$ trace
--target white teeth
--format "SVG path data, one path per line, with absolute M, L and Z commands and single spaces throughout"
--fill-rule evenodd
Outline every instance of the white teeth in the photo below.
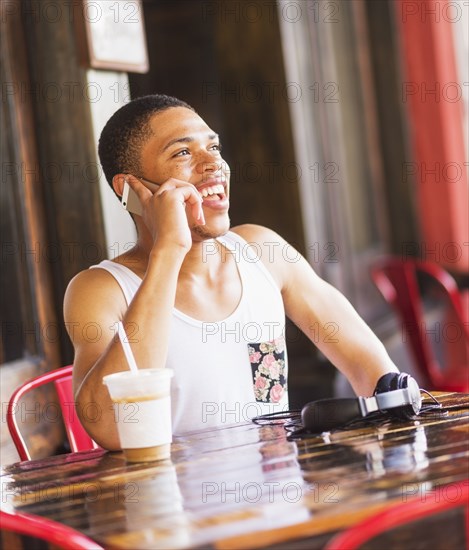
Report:
M 210 195 L 216 195 L 214 194 L 224 193 L 224 186 L 220 184 L 219 184 L 212 186 L 201 189 L 203 190 L 198 192 L 205 198 Z

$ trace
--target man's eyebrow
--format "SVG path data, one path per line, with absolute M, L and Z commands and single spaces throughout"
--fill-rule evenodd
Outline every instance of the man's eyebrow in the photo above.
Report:
M 185 137 L 177 138 L 169 141 L 164 147 L 162 151 L 163 152 L 165 151 L 173 145 L 177 143 L 188 143 L 193 142 L 196 138 L 189 136 Z M 214 139 L 219 138 L 218 134 L 214 133 L 213 133 L 208 136 L 209 141 Z

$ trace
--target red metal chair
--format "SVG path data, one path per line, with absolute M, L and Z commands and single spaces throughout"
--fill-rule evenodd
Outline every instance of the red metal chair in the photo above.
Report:
M 403 260 L 393 257 L 386 257 L 376 262 L 371 269 L 371 275 L 375 284 L 387 302 L 392 305 L 400 318 L 417 370 L 423 379 L 421 384 L 430 390 L 469 392 L 469 366 L 467 356 L 469 345 L 469 313 L 454 279 L 448 272 L 434 263 L 415 260 Z M 460 339 L 459 356 L 443 370 L 440 366 L 427 336 L 421 291 L 418 276 L 424 276 L 436 286 L 444 298 L 443 302 L 448 306 L 452 316 L 451 323 L 443 325 L 443 329 L 452 327 L 457 329 Z M 455 347 L 450 340 L 443 335 L 437 335 L 450 352 Z
M 21 434 L 20 426 L 17 420 L 17 413 L 19 406 L 19 402 L 26 393 L 48 383 L 54 383 L 58 396 L 62 412 L 62 415 L 71 451 L 76 452 L 98 448 L 98 446 L 87 433 L 83 427 L 75 411 L 72 387 L 72 372 L 73 366 L 72 365 L 54 370 L 34 378 L 17 388 L 10 399 L 7 411 L 7 424 L 11 435 L 21 460 L 30 460 L 31 456 L 27 448 L 26 443 Z
M 466 542 L 466 549 L 469 550 L 469 480 L 438 487 L 440 495 L 422 493 L 419 497 L 413 498 L 407 502 L 399 503 L 362 521 L 333 537 L 325 546 L 324 550 L 356 550 L 375 537 L 399 526 L 410 524 L 421 519 L 441 513 L 454 508 L 460 507 L 464 508 L 464 526 Z M 432 548 L 431 544 L 427 547 Z
M 42 540 L 55 545 L 65 550 L 103 550 L 102 546 L 72 528 L 57 522 L 34 515 L 22 513 L 11 514 L 0 510 L 0 528 L 2 532 L 8 531 Z

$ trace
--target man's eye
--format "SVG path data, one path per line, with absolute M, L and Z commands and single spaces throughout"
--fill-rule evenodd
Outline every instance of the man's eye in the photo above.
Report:
M 215 144 L 211 146 L 211 149 L 214 149 L 220 152 L 222 151 L 222 145 L 220 144 Z
M 187 156 L 185 155 L 189 154 L 189 150 L 188 149 L 184 149 L 180 151 L 174 155 L 172 156 L 176 157 L 181 156 Z

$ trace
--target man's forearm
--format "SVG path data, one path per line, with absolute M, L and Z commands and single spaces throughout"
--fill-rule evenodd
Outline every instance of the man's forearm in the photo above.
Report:
M 298 284 L 287 294 L 288 304 L 287 314 L 336 367 L 345 375 L 358 395 L 371 395 L 378 379 L 387 372 L 399 371 L 390 358 L 381 342 L 366 324 L 343 294 L 329 284 L 317 278 L 312 279 L 305 276 L 302 284 Z
M 319 339 L 318 346 L 321 350 L 349 380 L 358 395 L 371 395 L 380 376 L 386 373 L 398 370 L 387 353 L 383 345 L 373 332 L 358 314 L 348 300 L 336 289 L 328 287 L 326 299 L 331 303 L 327 313 L 323 312 L 324 320 L 318 323 L 323 332 Z M 331 328 L 332 324 L 336 333 L 331 337 Z
M 173 311 L 179 272 L 185 254 L 177 249 L 155 248 L 150 255 L 147 270 L 142 282 L 122 320 L 137 364 L 139 368 L 164 368 L 167 357 L 171 316 Z M 99 443 L 109 448 L 116 445 L 106 444 L 108 436 L 105 431 L 115 432 L 112 405 L 107 391 L 102 382 L 104 375 L 129 369 L 120 340 L 115 336 L 101 355 L 85 376 L 76 393 L 79 411 L 90 402 L 99 404 L 103 417 L 99 425 L 87 426 Z M 115 439 L 116 433 L 108 437 Z M 112 328 L 117 334 L 117 327 Z M 104 435 L 105 440 L 100 439 Z

